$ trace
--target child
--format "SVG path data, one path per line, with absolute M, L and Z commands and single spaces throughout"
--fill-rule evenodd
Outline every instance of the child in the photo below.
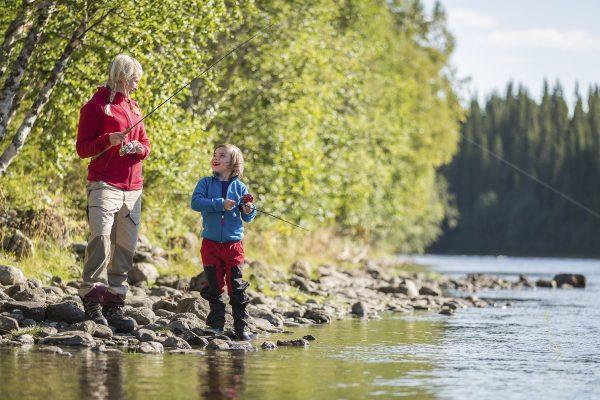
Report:
M 246 186 L 239 180 L 243 173 L 243 157 L 239 148 L 230 144 L 222 144 L 215 148 L 211 164 L 213 176 L 205 177 L 198 182 L 192 196 L 191 205 L 192 210 L 201 212 L 203 221 L 201 256 L 207 281 L 201 290 L 202 297 L 209 301 L 210 309 L 206 322 L 210 331 L 217 334 L 223 333 L 225 321 L 225 304 L 222 299 L 223 288 L 226 283 L 234 322 L 234 330 L 237 340 L 248 340 L 252 337 L 246 330 L 248 315 L 246 309 L 249 299 L 245 292 L 249 284 L 242 279 L 242 267 L 244 260 L 243 236 L 244 234 L 243 221 L 250 223 L 256 214 L 251 202 L 244 203 L 243 195 L 249 195 Z

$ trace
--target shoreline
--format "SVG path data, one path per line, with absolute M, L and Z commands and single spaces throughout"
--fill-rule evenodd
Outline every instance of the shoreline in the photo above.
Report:
M 200 350 L 254 351 L 259 346 L 266 350 L 282 346 L 307 347 L 314 336 L 269 342 L 269 334 L 288 333 L 296 327 L 325 324 L 347 318 L 375 319 L 385 312 L 408 316 L 415 311 L 435 312 L 449 317 L 461 309 L 471 307 L 507 307 L 510 303 L 501 304 L 479 298 L 475 293 L 483 289 L 525 289 L 537 287 L 575 287 L 581 284 L 581 275 L 563 275 L 560 282 L 540 280 L 534 283 L 522 274 L 517 281 L 481 274 L 470 274 L 463 278 L 452 278 L 446 275 L 410 271 L 396 259 L 357 262 L 349 269 L 324 264 L 315 268 L 305 262 L 295 262 L 287 275 L 258 261 L 249 262 L 245 268 L 245 278 L 252 283 L 247 293 L 251 299 L 247 309 L 251 317 L 250 331 L 257 333 L 257 338 L 249 342 L 237 342 L 230 339 L 232 325 L 231 310 L 227 305 L 225 335 L 213 335 L 205 331 L 205 319 L 208 312 L 208 302 L 200 297 L 202 274 L 190 279 L 169 275 L 157 277 L 151 287 L 147 283 L 153 272 L 139 263 L 133 271 L 133 283 L 125 302 L 125 314 L 136 321 L 137 326 L 132 334 L 115 333 L 111 328 L 83 320 L 83 308 L 77 292 L 80 281 L 63 282 L 56 277 L 49 286 L 43 286 L 38 279 L 25 279 L 22 272 L 14 267 L 0 266 L 0 345 L 39 345 L 39 350 L 68 355 L 60 346 L 79 346 L 101 352 L 174 353 L 196 353 Z

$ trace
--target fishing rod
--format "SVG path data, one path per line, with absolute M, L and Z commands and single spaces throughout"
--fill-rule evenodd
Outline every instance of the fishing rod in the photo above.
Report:
M 278 216 L 264 210 L 260 209 L 259 209 L 253 204 L 252 204 L 251 209 L 262 213 L 284 222 L 291 225 L 299 228 L 304 230 L 308 232 L 310 232 L 311 231 L 299 225 L 284 219 Z M 243 207 L 246 203 L 253 203 L 254 198 L 251 194 L 247 194 L 242 196 L 241 201 L 241 205 L 240 203 L 239 207 L 241 211 Z

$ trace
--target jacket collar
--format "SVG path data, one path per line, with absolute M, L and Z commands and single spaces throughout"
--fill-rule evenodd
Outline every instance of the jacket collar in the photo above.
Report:
M 235 180 L 237 180 L 240 178 L 236 175 L 229 179 L 229 182 L 231 182 Z M 212 178 L 215 179 L 219 180 L 219 178 L 216 173 L 213 173 Z

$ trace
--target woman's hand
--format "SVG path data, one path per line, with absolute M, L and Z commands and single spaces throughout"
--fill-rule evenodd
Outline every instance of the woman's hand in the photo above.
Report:
M 229 211 L 235 207 L 236 203 L 234 200 L 226 199 L 225 200 L 224 205 L 224 209 L 227 211 Z
M 253 203 L 249 202 L 250 203 L 245 203 L 243 206 L 243 211 L 246 215 L 251 213 L 253 211 L 254 207 L 253 208 Z
M 144 153 L 145 151 L 144 147 L 143 146 L 139 141 L 135 140 L 133 141 L 131 141 L 135 153 L 140 155 Z
M 124 142 L 127 136 L 127 132 L 115 132 L 109 134 L 109 139 L 111 146 L 114 146 L 120 144 Z

